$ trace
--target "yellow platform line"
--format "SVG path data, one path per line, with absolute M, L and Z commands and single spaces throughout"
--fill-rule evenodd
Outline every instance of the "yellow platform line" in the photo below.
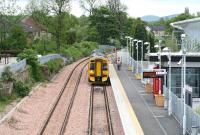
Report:
M 144 133 L 142 129 L 135 113 L 132 107 L 126 94 L 124 89 L 118 76 L 113 65 L 111 63 L 110 66 L 110 74 L 111 78 L 114 78 L 116 80 L 117 84 L 117 88 L 119 89 L 120 93 L 123 98 L 125 102 L 126 108 L 128 109 L 128 113 L 130 114 L 132 124 L 134 125 L 136 132 L 137 135 L 144 135 Z M 112 84 L 112 81 L 111 82 Z M 114 89 L 113 90 L 114 92 Z

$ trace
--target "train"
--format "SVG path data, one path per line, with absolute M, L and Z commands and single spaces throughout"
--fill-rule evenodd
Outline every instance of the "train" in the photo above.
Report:
M 95 85 L 93 84 L 104 85 L 108 85 L 110 84 L 109 71 L 109 63 L 108 59 L 104 56 L 94 56 L 90 58 L 88 65 L 88 80 L 91 84 Z

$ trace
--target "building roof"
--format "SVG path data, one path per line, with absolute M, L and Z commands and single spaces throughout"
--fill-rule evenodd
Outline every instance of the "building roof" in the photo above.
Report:
M 147 26 L 153 31 L 165 31 L 165 26 Z
M 26 18 L 22 19 L 19 25 L 23 27 L 26 32 L 31 32 L 42 31 L 46 31 L 47 30 L 46 27 L 40 24 L 33 19 L 34 18 L 28 17 L 24 17 Z
M 200 21 L 200 17 L 197 18 L 189 19 L 181 21 L 170 23 L 171 26 L 175 28 L 182 29 L 182 27 L 190 23 L 199 23 Z
M 187 62 L 200 62 L 200 53 L 198 52 L 188 52 L 186 55 Z M 182 57 L 182 53 L 180 52 L 172 52 L 171 54 L 171 58 L 172 62 L 176 62 L 180 61 L 180 60 Z M 151 60 L 149 61 L 154 61 L 154 62 L 158 61 L 158 53 L 149 53 L 151 54 L 146 54 L 147 59 Z M 161 55 L 161 61 L 164 62 L 168 62 L 168 58 L 167 57 L 169 53 L 167 52 L 162 52 Z

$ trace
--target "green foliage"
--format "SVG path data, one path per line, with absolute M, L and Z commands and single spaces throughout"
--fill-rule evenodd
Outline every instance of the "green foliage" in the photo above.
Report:
M 93 50 L 97 47 L 97 43 L 95 42 L 81 41 L 83 42 L 73 44 L 73 45 L 67 48 L 62 48 L 61 52 L 63 56 L 64 55 L 70 57 L 74 58 L 72 59 L 74 60 L 81 59 L 79 58 L 84 57 L 90 55 L 92 50 Z
M 165 44 L 167 48 L 168 46 L 171 50 L 171 51 L 175 52 L 179 50 L 179 47 L 177 43 L 176 39 L 166 38 L 165 40 Z
M 62 65 L 63 59 L 59 58 L 57 59 L 56 59 L 49 61 L 46 63 L 45 62 L 45 66 L 46 64 L 51 73 L 57 73 L 62 67 Z
M 10 34 L 9 33 L 8 43 L 6 47 L 5 45 L 5 49 L 18 49 L 23 50 L 21 49 L 27 48 L 27 33 L 25 33 L 21 27 L 17 26 L 16 26 L 12 28 Z
M 31 73 L 32 77 L 36 80 L 34 81 L 41 81 L 42 79 L 41 73 L 41 69 L 39 64 L 36 51 L 35 51 L 31 49 L 25 49 L 23 52 L 18 55 L 18 60 L 26 59 L 27 63 L 27 64 L 31 66 L 30 69 L 31 69 Z
M 4 81 L 9 82 L 10 81 L 14 81 L 14 74 L 10 71 L 10 67 L 6 67 L 4 71 L 3 73 L 2 71 L 1 80 Z
M 4 111 L 7 106 L 7 105 L 11 104 L 14 100 L 18 99 L 19 97 L 16 93 L 12 93 L 12 95 L 8 96 L 4 96 L 2 97 L 1 95 L 0 100 L 0 112 Z
M 15 92 L 21 97 L 27 96 L 29 94 L 30 88 L 26 83 L 19 81 L 15 81 L 14 83 L 14 87 L 13 87 Z
M 105 44 L 109 43 L 109 38 L 119 38 L 120 36 L 120 32 L 118 28 L 117 27 L 117 19 L 115 15 L 110 11 L 108 7 L 102 6 L 93 10 L 93 14 L 90 16 L 90 20 L 91 22 L 90 27 L 94 29 L 95 28 L 98 34 L 98 36 L 97 41 L 101 44 Z
M 46 55 L 44 54 L 56 53 L 56 45 L 55 41 L 51 40 L 49 40 L 51 41 L 47 40 L 41 39 L 43 40 L 38 40 L 34 41 L 32 45 L 32 49 L 33 49 L 39 54 Z

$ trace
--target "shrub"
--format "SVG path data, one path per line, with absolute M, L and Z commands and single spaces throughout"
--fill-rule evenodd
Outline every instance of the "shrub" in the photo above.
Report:
M 46 63 L 44 64 L 47 65 L 47 66 L 50 71 L 50 73 L 57 73 L 62 67 L 62 65 L 63 59 L 59 58 L 57 59 L 56 59 L 49 61 Z
M 10 71 L 10 67 L 6 67 L 4 71 L 3 73 L 2 71 L 1 80 L 4 81 L 8 81 L 6 82 L 10 81 L 13 81 L 14 80 L 14 76 L 12 72 Z
M 91 51 L 95 49 L 96 47 L 97 49 L 97 44 L 98 43 L 94 42 L 83 41 L 79 43 L 75 43 L 71 46 L 67 48 L 63 48 L 61 52 L 62 54 L 63 55 L 68 57 L 72 57 L 74 61 L 81 58 L 81 57 L 85 57 L 91 54 Z
M 16 81 L 15 83 L 14 81 L 14 90 L 19 96 L 23 97 L 28 95 L 30 90 L 30 88 L 27 84 L 20 81 Z
M 27 64 L 31 66 L 30 68 L 32 77 L 33 77 L 35 81 L 41 81 L 43 77 L 42 78 L 41 70 L 38 60 L 37 54 L 34 50 L 30 49 L 27 49 L 25 50 L 21 53 L 18 55 L 18 60 L 26 59 L 27 63 Z

